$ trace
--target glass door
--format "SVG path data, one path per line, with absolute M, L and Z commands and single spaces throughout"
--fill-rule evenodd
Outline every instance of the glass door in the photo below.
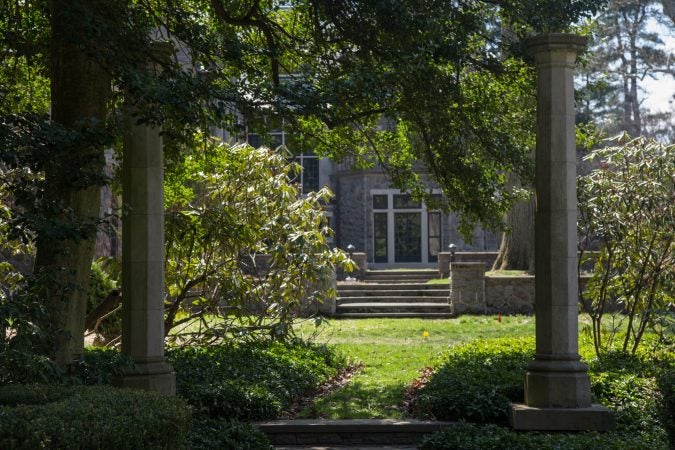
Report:
M 394 215 L 394 244 L 395 262 L 422 262 L 422 225 L 421 220 L 422 214 L 418 212 L 396 212 Z

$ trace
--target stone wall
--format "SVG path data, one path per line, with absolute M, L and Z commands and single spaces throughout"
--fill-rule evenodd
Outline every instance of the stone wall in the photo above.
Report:
M 454 262 L 483 262 L 488 270 L 491 268 L 497 258 L 498 252 L 456 252 L 455 255 Z M 449 252 L 440 252 L 438 258 L 438 269 L 439 273 L 442 278 L 448 277 L 450 272 L 450 262 L 452 258 L 452 254 Z
M 535 286 L 535 277 L 530 275 L 525 275 L 521 276 L 493 276 L 485 277 L 486 301 L 486 310 L 488 314 L 495 314 L 499 313 L 510 314 L 533 314 L 534 310 Z
M 457 262 L 451 264 L 451 280 L 450 301 L 452 312 L 456 314 L 468 313 L 473 314 L 533 314 L 535 298 L 535 277 L 531 275 L 513 276 L 485 276 L 485 264 L 478 262 Z M 582 288 L 590 277 L 584 275 L 580 281 Z M 615 306 L 612 310 L 619 310 Z

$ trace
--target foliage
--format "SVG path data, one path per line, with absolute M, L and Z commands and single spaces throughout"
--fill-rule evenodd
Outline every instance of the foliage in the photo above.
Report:
M 232 421 L 201 419 L 194 419 L 193 423 L 187 439 L 187 444 L 190 449 L 197 450 L 208 450 L 212 449 L 233 450 L 271 450 L 272 447 L 266 435 L 258 429 L 247 423 Z
M 50 325 L 48 308 L 43 301 L 43 293 L 46 285 L 59 285 L 58 274 L 51 271 L 44 271 L 32 276 L 24 277 L 8 262 L 2 262 L 0 266 L 0 324 L 0 384 L 34 382 L 48 382 L 60 379 L 64 374 L 62 369 L 58 367 L 50 360 L 49 355 L 53 347 L 53 337 L 56 332 Z
M 534 351 L 533 338 L 525 339 L 501 339 L 481 341 L 452 348 L 440 357 L 438 368 L 428 381 L 416 394 L 412 405 L 416 414 L 432 415 L 438 419 L 453 420 L 464 420 L 477 423 L 506 424 L 508 402 L 523 402 L 523 377 L 526 363 L 532 360 Z M 662 352 L 655 352 L 633 355 L 618 352 L 604 355 L 589 362 L 592 393 L 596 399 L 614 411 L 617 418 L 617 431 L 606 435 L 607 442 L 599 441 L 599 448 L 614 448 L 621 439 L 635 440 L 637 448 L 661 448 L 666 446 L 667 412 L 664 421 L 662 396 L 667 396 L 667 385 L 663 392 L 657 380 L 671 371 L 674 363 L 672 348 L 661 348 Z M 528 439 L 522 441 L 523 448 L 555 448 L 553 438 L 543 435 L 529 435 L 534 443 L 529 447 Z M 467 447 L 476 438 L 478 447 L 493 448 L 498 435 L 485 441 L 478 435 L 466 437 Z M 442 436 L 432 439 L 435 445 L 443 445 L 444 440 L 451 449 L 455 439 Z M 473 430 L 485 430 L 487 436 L 494 430 L 500 436 L 507 431 L 496 428 L 469 428 Z M 583 442 L 592 442 L 596 435 L 591 434 L 579 439 Z M 505 443 L 512 439 L 521 439 L 516 435 L 504 435 Z M 582 348 L 582 353 L 592 353 L 592 348 Z M 575 445 L 572 439 L 569 445 Z
M 121 449 L 144 448 L 183 448 L 191 418 L 190 409 L 183 400 L 177 397 L 165 397 L 149 392 L 98 386 L 91 387 L 85 386 L 70 387 L 25 385 L 20 387 L 11 385 L 0 388 L 0 399 L 7 401 L 9 405 L 0 406 L 0 447 L 7 449 L 61 448 Z
M 297 342 L 290 344 L 271 341 L 245 343 L 171 349 L 167 354 L 167 359 L 173 366 L 176 372 L 177 393 L 188 401 L 198 418 L 253 420 L 269 419 L 277 417 L 288 408 L 293 400 L 311 391 L 332 376 L 345 364 L 343 359 L 333 351 L 325 347 Z
M 660 136 L 667 143 L 671 127 L 668 113 L 661 118 L 644 110 L 643 102 L 644 80 L 653 79 L 658 76 L 673 77 L 669 65 L 673 57 L 662 39 L 663 35 L 673 30 L 673 23 L 665 19 L 660 2 L 655 0 L 610 0 L 607 7 L 597 17 L 590 28 L 591 34 L 591 50 L 584 56 L 581 70 L 582 78 L 578 99 L 580 107 L 579 119 L 585 123 L 593 123 L 610 134 L 624 131 L 635 137 L 642 135 Z M 649 121 L 666 120 L 660 127 L 650 126 Z M 664 33 L 657 27 L 663 27 Z
M 646 330 L 655 330 L 665 336 L 672 335 L 675 325 L 673 310 L 675 295 L 675 181 L 673 169 L 675 162 L 675 145 L 668 146 L 643 138 L 630 140 L 624 135 L 617 146 L 598 149 L 591 152 L 585 159 L 595 164 L 597 168 L 578 180 L 580 218 L 579 229 L 582 251 L 592 245 L 600 245 L 600 250 L 593 274 L 580 298 L 582 309 L 590 314 L 592 321 L 592 334 L 597 355 L 617 345 L 623 352 L 636 353 Z M 614 326 L 605 336 L 602 325 L 608 313 Z M 617 332 L 626 323 L 627 331 L 621 342 L 617 342 Z M 612 311 L 617 305 L 621 314 Z
M 119 281 L 114 270 L 110 270 L 110 265 L 106 258 L 93 261 L 89 278 L 87 310 L 87 315 L 91 314 L 93 310 L 109 297 L 118 287 Z M 97 319 L 97 323 L 93 331 L 103 336 L 107 339 L 111 339 L 121 335 L 122 329 L 121 305 Z
M 354 155 L 360 163 L 380 162 L 390 174 L 396 186 L 424 197 L 423 185 L 413 169 L 414 161 L 421 160 L 443 187 L 449 204 L 444 206 L 462 212 L 464 232 L 477 220 L 495 227 L 515 194 L 505 184 L 505 173 L 518 172 L 525 180 L 532 171 L 526 157 L 532 128 L 532 70 L 516 57 L 504 57 L 498 15 L 518 23 L 517 32 L 557 29 L 596 11 L 599 3 L 586 0 L 507 2 L 455 2 L 311 0 L 291 1 L 292 9 L 277 1 L 93 1 L 41 1 L 0 3 L 0 159 L 30 183 L 12 183 L 15 199 L 12 232 L 37 242 L 38 267 L 51 266 L 74 269 L 61 274 L 66 282 L 86 286 L 92 252 L 84 243 L 106 219 L 92 216 L 96 214 L 95 187 L 109 182 L 103 173 L 103 149 L 118 143 L 128 120 L 163 126 L 168 164 L 182 160 L 195 131 L 219 128 L 238 138 L 245 130 L 264 131 L 266 123 L 284 123 L 296 138 L 293 153 L 314 150 L 340 160 Z M 62 319 L 72 315 L 58 299 L 53 299 L 53 326 L 67 328 L 78 341 L 82 330 Z M 182 59 L 162 61 L 152 52 L 154 38 L 175 43 Z M 80 301 L 82 291 L 72 288 L 67 295 Z M 72 258 L 63 256 L 64 249 L 78 247 Z M 154 61 L 162 70 L 147 70 L 148 61 Z M 61 358 L 67 360 L 72 349 L 65 348 Z M 377 127 L 388 120 L 393 126 Z
M 657 378 L 658 387 L 662 397 L 662 399 L 659 412 L 661 421 L 668 435 L 668 437 L 671 447 L 675 447 L 675 366 L 663 371 Z
M 462 419 L 478 423 L 505 422 L 508 405 L 511 401 L 523 399 L 523 387 L 522 378 L 526 364 L 534 358 L 534 348 L 532 339 L 509 338 L 490 341 L 481 341 L 452 348 L 439 357 L 442 364 L 434 375 L 417 393 L 412 406 L 416 415 L 433 417 L 439 420 L 458 420 Z
M 136 366 L 130 357 L 114 349 L 96 348 L 88 348 L 81 357 L 73 362 L 68 368 L 68 377 L 67 381 L 72 384 L 95 385 L 105 385 L 109 384 L 112 377 L 137 370 Z
M 200 145 L 183 163 L 167 173 L 165 187 L 166 218 L 165 222 L 166 250 L 166 332 L 178 327 L 169 338 L 180 343 L 188 341 L 212 342 L 228 336 L 263 333 L 274 338 L 284 339 L 292 332 L 291 321 L 311 305 L 324 302 L 336 294 L 331 287 L 336 265 L 350 262 L 344 252 L 330 249 L 327 239 L 331 234 L 323 208 L 332 195 L 326 188 L 303 196 L 291 179 L 291 171 L 299 169 L 288 163 L 284 156 L 265 148 L 255 149 L 246 145 L 232 146 L 205 137 Z
M 594 449 L 603 450 L 622 450 L 628 448 L 638 450 L 649 450 L 654 448 L 651 443 L 644 442 L 639 437 L 625 434 L 607 433 L 603 434 L 595 433 L 584 433 L 570 434 L 562 433 L 550 434 L 531 432 L 524 433 L 493 425 L 479 426 L 464 422 L 460 423 L 445 430 L 431 435 L 424 440 L 420 446 L 420 450 L 498 450 L 506 448 L 524 450 L 546 450 L 563 449 L 576 450 Z

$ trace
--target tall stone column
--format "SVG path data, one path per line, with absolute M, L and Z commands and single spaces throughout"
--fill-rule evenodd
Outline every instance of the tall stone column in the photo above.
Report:
M 155 391 L 168 395 L 175 395 L 175 376 L 172 366 L 165 361 L 164 350 L 164 213 L 163 186 L 163 156 L 161 131 L 159 127 L 136 124 L 134 118 L 130 117 L 123 143 L 123 178 L 122 275 L 123 317 L 122 352 L 130 356 L 139 370 L 129 372 L 115 380 L 115 385 Z M 168 44 L 159 44 L 158 52 L 166 53 Z
M 528 49 L 534 55 L 538 73 L 537 102 L 535 257 L 536 359 L 528 365 L 525 381 L 525 405 L 511 405 L 510 417 L 512 426 L 517 429 L 562 430 L 602 430 L 614 428 L 614 417 L 605 407 L 591 404 L 590 381 L 587 372 L 588 367 L 579 360 L 578 345 L 577 235 L 576 162 L 574 95 L 573 78 L 576 55 L 585 48 L 586 39 L 580 36 L 565 34 L 547 34 L 530 38 L 527 42 Z

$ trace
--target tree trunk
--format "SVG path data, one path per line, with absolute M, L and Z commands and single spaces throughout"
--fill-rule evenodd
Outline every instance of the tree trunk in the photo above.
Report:
M 51 18 L 51 119 L 68 130 L 82 130 L 89 127 L 104 128 L 106 109 L 111 83 L 111 76 L 100 64 L 85 54 L 78 44 L 83 43 L 86 38 L 82 32 L 85 27 L 76 22 L 87 18 L 73 11 L 73 2 L 67 0 L 52 0 L 50 4 Z M 35 272 L 46 270 L 57 271 L 56 282 L 48 287 L 47 302 L 50 309 L 50 324 L 57 333 L 52 358 L 59 364 L 64 365 L 83 352 L 83 340 L 87 298 L 86 294 L 94 246 L 95 228 L 91 225 L 81 236 L 59 239 L 48 236 L 38 236 Z M 62 204 L 64 220 L 69 211 L 79 222 L 93 224 L 99 216 L 100 202 L 100 186 L 82 186 L 79 176 L 92 171 L 102 173 L 104 161 L 102 144 L 83 143 L 75 145 L 67 152 L 58 152 L 45 170 L 46 194 L 54 204 Z M 88 8 L 88 12 L 96 13 L 96 2 L 82 2 L 81 7 Z
M 664 13 L 670 18 L 674 25 L 675 25 L 675 0 L 662 0 L 662 4 Z
M 514 205 L 505 218 L 507 229 L 502 235 L 501 243 L 498 256 L 493 266 L 493 270 L 525 270 L 530 273 L 534 273 L 534 213 L 535 209 L 534 196 L 528 200 L 519 201 Z

